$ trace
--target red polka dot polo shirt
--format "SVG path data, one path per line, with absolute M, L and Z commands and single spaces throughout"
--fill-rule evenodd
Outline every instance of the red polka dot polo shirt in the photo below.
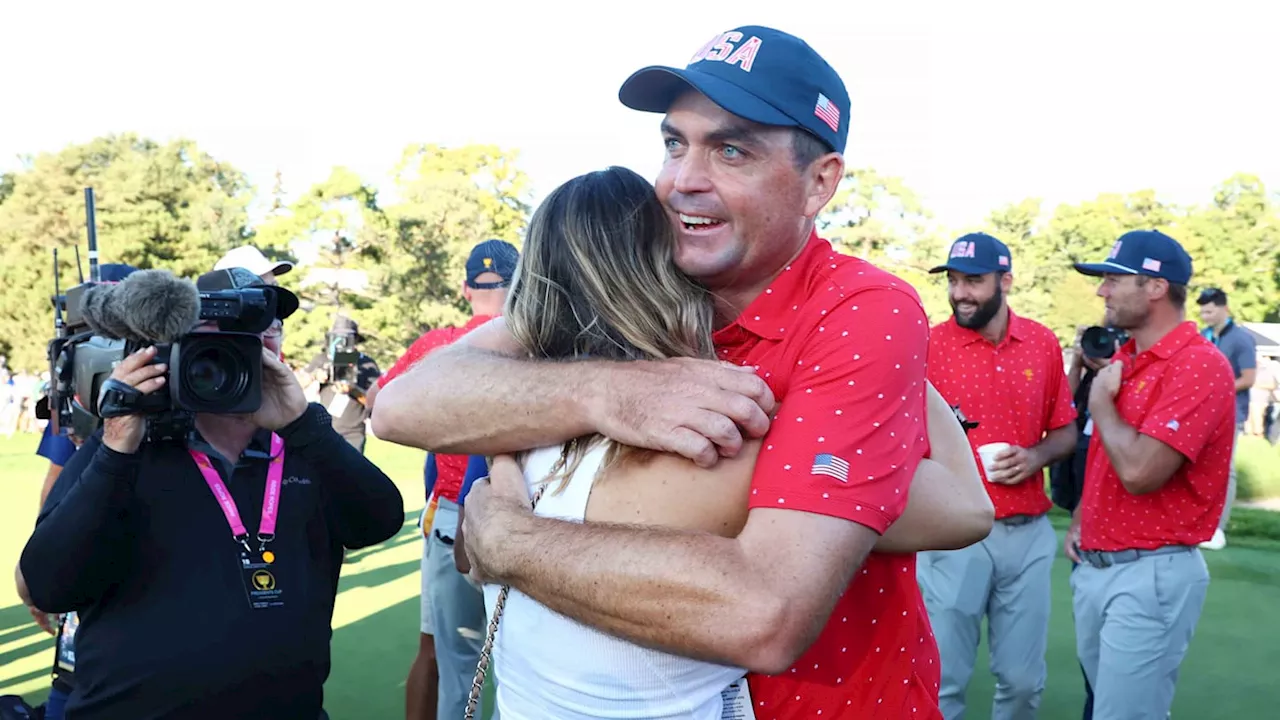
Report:
M 800 256 L 732 323 L 714 337 L 722 359 L 756 367 L 780 403 L 759 457 L 752 481 L 751 507 L 786 508 L 844 518 L 883 532 L 903 513 L 913 472 L 927 452 L 925 370 L 929 327 L 922 304 L 912 286 L 864 261 L 838 254 L 814 233 Z M 939 657 L 916 580 L 915 556 L 871 554 L 837 603 L 820 637 L 788 671 L 776 676 L 748 675 L 756 719 L 827 718 L 938 719 Z

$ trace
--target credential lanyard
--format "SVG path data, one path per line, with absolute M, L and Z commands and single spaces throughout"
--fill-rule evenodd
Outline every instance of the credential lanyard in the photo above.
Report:
M 273 433 L 271 444 L 271 459 L 268 469 L 261 516 L 257 538 L 260 544 L 259 552 L 265 550 L 266 544 L 274 539 L 278 515 L 283 473 L 284 445 L 282 438 Z M 212 464 L 206 453 L 189 448 L 189 453 L 195 461 L 208 486 L 217 500 L 232 532 L 234 540 L 244 546 L 247 551 L 252 552 L 248 543 L 249 535 L 242 521 L 235 502 L 225 484 Z

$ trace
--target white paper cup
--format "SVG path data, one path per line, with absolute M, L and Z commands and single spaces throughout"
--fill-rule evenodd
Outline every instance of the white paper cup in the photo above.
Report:
M 993 472 L 992 468 L 997 458 L 1002 452 L 1011 447 L 1011 444 L 1006 442 L 998 442 L 994 443 L 990 443 L 980 446 L 977 450 L 983 466 L 984 473 L 988 480 Z

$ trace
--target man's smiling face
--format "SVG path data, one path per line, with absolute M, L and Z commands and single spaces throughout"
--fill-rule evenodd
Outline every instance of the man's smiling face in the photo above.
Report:
M 809 201 L 806 175 L 795 167 L 792 129 L 758 125 L 729 113 L 697 91 L 687 91 L 671 105 L 661 126 L 667 155 L 654 187 L 677 230 L 676 262 L 683 271 L 713 289 L 753 284 L 772 277 L 793 257 L 802 244 Z

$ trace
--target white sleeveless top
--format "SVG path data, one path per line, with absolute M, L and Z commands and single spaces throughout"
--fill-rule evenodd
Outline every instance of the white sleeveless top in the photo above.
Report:
M 497 687 L 498 715 L 504 720 L 584 720 L 600 718 L 662 720 L 721 720 L 722 692 L 746 671 L 645 648 L 603 633 L 552 611 L 514 588 L 509 592 L 495 640 L 492 665 Z M 582 523 L 594 478 L 610 442 L 600 442 L 584 456 L 570 481 L 556 494 L 559 478 L 545 491 L 534 512 L 538 515 Z M 537 449 L 527 455 L 524 471 L 531 498 L 561 454 L 560 446 Z M 484 587 L 487 618 L 492 618 L 500 586 L 489 584 Z

